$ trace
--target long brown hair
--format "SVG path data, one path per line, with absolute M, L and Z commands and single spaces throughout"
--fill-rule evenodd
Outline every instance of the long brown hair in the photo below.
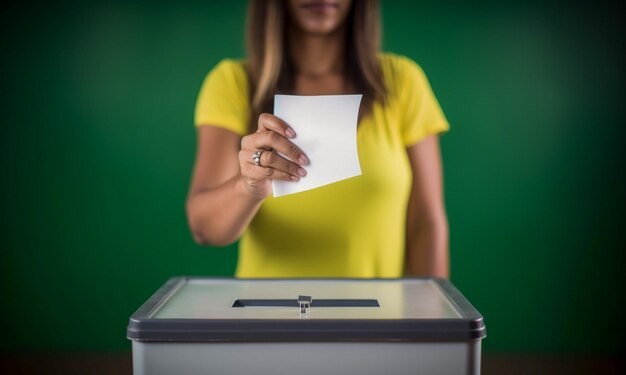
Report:
M 250 125 L 251 129 L 255 129 L 258 116 L 264 112 L 272 112 L 274 94 L 281 92 L 288 92 L 293 89 L 293 68 L 286 49 L 286 38 L 287 12 L 285 0 L 250 0 L 248 12 L 247 39 L 248 62 L 246 67 L 250 82 L 249 98 L 252 116 Z M 345 63 L 347 77 L 357 90 L 364 95 L 362 102 L 362 113 L 369 113 L 376 100 L 384 101 L 387 92 L 377 56 L 380 44 L 381 25 L 378 0 L 354 0 L 346 22 L 348 23 Z

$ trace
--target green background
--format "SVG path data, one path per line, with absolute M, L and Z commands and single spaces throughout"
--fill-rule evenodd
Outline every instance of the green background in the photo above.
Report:
M 2 350 L 128 350 L 130 343 L 125 337 L 127 319 L 167 278 L 178 275 L 233 275 L 237 247 L 203 248 L 194 245 L 185 222 L 184 203 L 195 151 L 194 104 L 203 76 L 223 57 L 242 57 L 245 2 L 180 1 L 176 2 L 94 1 L 85 4 L 17 2 L 5 7 L 0 17 L 2 55 L 2 234 L 0 268 L 2 334 L 0 344 Z M 424 68 L 453 129 L 442 138 L 447 205 L 451 231 L 451 280 L 484 316 L 489 336 L 483 343 L 484 351 L 615 353 L 622 346 L 621 319 L 617 309 L 623 283 L 624 237 L 622 230 L 624 177 L 624 44 L 620 13 L 609 5 L 518 1 L 500 2 L 383 1 L 384 49 L 412 57 Z

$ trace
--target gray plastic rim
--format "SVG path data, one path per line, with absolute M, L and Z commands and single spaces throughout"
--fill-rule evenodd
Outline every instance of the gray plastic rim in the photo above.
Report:
M 486 338 L 486 329 L 481 315 L 457 289 L 448 280 L 437 278 L 367 279 L 334 278 L 282 279 L 278 280 L 311 281 L 345 281 L 390 282 L 406 280 L 428 280 L 437 284 L 460 315 L 457 319 L 326 319 L 322 320 L 242 319 L 155 319 L 151 317 L 174 293 L 190 280 L 260 281 L 269 279 L 239 279 L 184 276 L 171 278 L 156 292 L 130 317 L 127 329 L 127 338 L 131 340 L 161 342 L 341 342 L 345 341 L 374 342 L 386 341 L 405 342 L 431 342 L 468 341 Z

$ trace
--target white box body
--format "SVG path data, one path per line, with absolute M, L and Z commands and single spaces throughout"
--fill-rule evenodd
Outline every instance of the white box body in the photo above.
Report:
M 171 279 L 131 317 L 127 337 L 132 340 L 134 375 L 187 374 L 250 374 L 261 375 L 296 374 L 300 375 L 339 374 L 480 374 L 481 340 L 486 336 L 482 317 L 448 281 L 437 279 L 300 279 L 241 280 L 181 277 Z M 312 303 L 306 313 L 302 313 L 297 304 L 299 294 L 312 296 Z

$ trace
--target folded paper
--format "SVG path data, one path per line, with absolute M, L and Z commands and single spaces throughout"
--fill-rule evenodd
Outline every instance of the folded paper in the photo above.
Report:
M 304 191 L 316 188 L 352 177 L 361 175 L 361 170 L 358 155 L 356 138 L 359 107 L 363 95 L 338 95 L 310 96 L 276 95 L 274 102 L 274 115 L 280 118 L 292 127 L 296 133 L 296 137 L 290 140 L 296 145 L 309 157 L 310 163 L 304 166 L 308 174 L 297 182 L 273 180 L 273 196 L 277 197 Z

